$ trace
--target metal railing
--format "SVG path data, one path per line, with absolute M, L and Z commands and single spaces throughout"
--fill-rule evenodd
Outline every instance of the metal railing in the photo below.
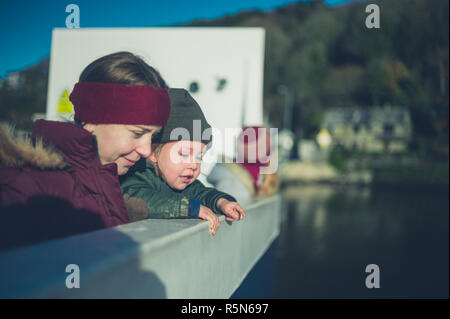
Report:
M 225 221 L 224 216 L 220 217 L 221 225 L 215 237 L 210 235 L 208 223 L 197 219 L 176 219 L 169 220 L 151 219 L 29 246 L 5 252 L 0 254 L 0 298 L 229 298 L 242 282 L 248 273 L 279 234 L 281 199 L 279 195 L 254 203 L 245 208 L 248 217 L 241 221 L 230 223 Z M 75 268 L 65 268 L 69 265 L 76 265 Z M 73 287 L 79 282 L 79 288 Z

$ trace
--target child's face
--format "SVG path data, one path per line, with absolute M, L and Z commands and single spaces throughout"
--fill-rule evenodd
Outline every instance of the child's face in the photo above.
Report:
M 195 181 L 200 172 L 200 168 L 201 160 L 206 148 L 206 144 L 195 141 L 173 141 L 175 142 L 164 143 L 158 155 L 157 152 L 152 152 L 149 158 L 152 162 L 157 163 L 163 180 L 172 188 L 178 190 L 184 190 L 189 185 Z

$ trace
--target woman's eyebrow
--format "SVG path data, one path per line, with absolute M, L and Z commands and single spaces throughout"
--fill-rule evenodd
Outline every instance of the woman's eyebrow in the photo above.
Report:
M 141 129 L 146 132 L 154 132 L 156 133 L 160 131 L 162 129 L 160 128 L 156 129 L 152 128 L 150 129 L 143 127 L 142 127 L 138 125 L 134 125 L 138 128 Z

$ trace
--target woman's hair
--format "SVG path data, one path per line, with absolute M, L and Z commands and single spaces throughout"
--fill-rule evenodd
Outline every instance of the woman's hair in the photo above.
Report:
M 79 78 L 79 82 L 96 82 L 122 84 L 139 85 L 144 85 L 163 88 L 168 88 L 168 86 L 157 70 L 150 66 L 141 58 L 129 52 L 123 51 L 101 57 L 89 64 L 82 72 Z M 81 126 L 85 123 L 75 120 L 75 124 Z
M 164 88 L 168 88 L 166 83 L 159 73 L 154 68 L 150 66 L 139 57 L 129 52 L 118 52 L 104 56 L 90 63 L 82 72 L 79 79 L 80 82 L 95 82 L 139 85 L 144 85 Z

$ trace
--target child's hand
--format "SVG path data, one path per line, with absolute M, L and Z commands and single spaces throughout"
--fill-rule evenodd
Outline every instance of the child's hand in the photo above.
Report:
M 217 216 L 212 210 L 205 206 L 201 205 L 200 204 L 200 208 L 198 217 L 201 219 L 209 221 L 210 225 L 210 234 L 215 235 L 218 228 L 219 228 L 220 224 L 219 218 Z
M 232 202 L 224 198 L 221 198 L 217 203 L 217 207 L 227 216 L 225 220 L 232 221 L 240 220 L 246 216 L 245 212 L 237 202 Z

